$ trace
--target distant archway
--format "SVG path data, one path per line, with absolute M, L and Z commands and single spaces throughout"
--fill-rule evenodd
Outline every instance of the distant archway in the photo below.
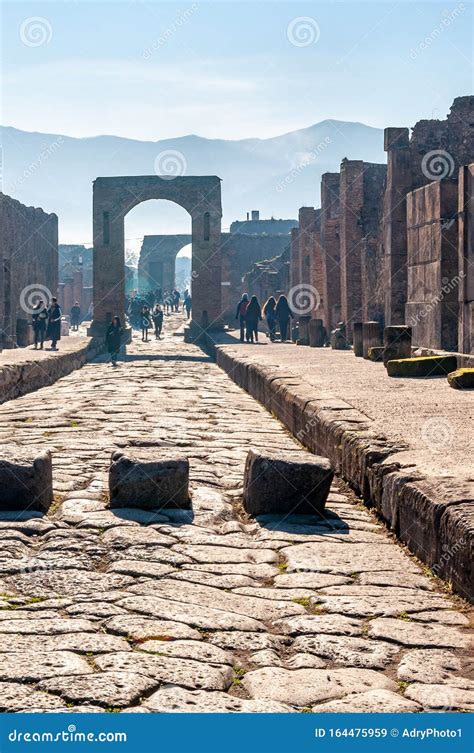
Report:
M 90 335 L 103 336 L 109 323 L 115 314 L 124 319 L 125 289 L 124 258 L 124 218 L 132 208 L 149 199 L 165 199 L 176 203 L 188 211 L 192 221 L 192 263 L 193 297 L 192 328 L 196 337 L 204 330 L 221 327 L 221 219 L 222 215 L 220 179 L 216 176 L 182 176 L 173 178 L 156 176 L 97 177 L 93 185 L 94 291 L 94 316 L 90 331 Z

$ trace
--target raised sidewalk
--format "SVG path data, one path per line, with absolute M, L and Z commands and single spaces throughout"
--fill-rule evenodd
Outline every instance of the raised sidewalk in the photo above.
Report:
M 474 521 L 474 454 L 473 429 L 474 397 L 472 393 L 451 389 L 445 378 L 413 379 L 397 379 L 388 377 L 382 364 L 356 358 L 352 352 L 268 342 L 264 336 L 258 345 L 241 344 L 234 335 L 222 335 L 210 343 L 217 362 L 236 383 L 256 398 L 286 426 L 307 448 L 330 459 L 334 467 L 362 497 L 366 505 L 373 506 L 399 539 L 437 575 L 451 583 L 454 590 L 472 601 L 472 549 Z

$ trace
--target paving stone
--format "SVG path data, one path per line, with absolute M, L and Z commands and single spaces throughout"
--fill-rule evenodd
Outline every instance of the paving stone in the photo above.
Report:
M 394 658 L 400 649 L 396 646 L 385 641 L 372 641 L 368 639 L 348 636 L 318 634 L 320 635 L 306 635 L 297 637 L 293 644 L 293 651 L 310 652 L 339 664 L 350 667 L 363 667 L 373 669 L 384 669 Z
M 117 526 L 103 533 L 101 539 L 102 543 L 113 548 L 124 548 L 134 546 L 171 546 L 175 541 L 172 537 L 163 535 L 151 527 L 135 527 Z
M 463 682 L 462 673 L 462 662 L 460 657 L 449 651 L 432 648 L 409 651 L 405 653 L 398 667 L 397 675 L 400 680 L 410 682 L 442 684 L 456 681 Z M 466 688 L 473 681 L 466 678 Z
M 300 616 L 292 617 L 278 621 L 274 626 L 282 633 L 291 635 L 314 634 L 357 635 L 362 634 L 363 621 L 342 615 L 332 614 L 324 614 L 320 615 L 312 614 L 306 614 Z
M 183 623 L 167 620 L 163 620 L 149 619 L 142 616 L 132 615 L 125 615 L 112 618 L 105 623 L 107 630 L 113 633 L 128 636 L 131 640 L 138 641 L 143 641 L 151 639 L 164 640 L 176 640 L 180 639 L 201 640 L 201 634 L 196 630 Z
M 326 666 L 327 662 L 321 658 L 313 654 L 307 653 L 297 653 L 286 660 L 285 665 L 286 669 L 315 668 L 322 668 Z
M 278 563 L 278 556 L 274 551 L 257 548 L 258 549 L 239 549 L 221 546 L 193 545 L 175 545 L 175 550 L 188 556 L 198 563 L 211 564 L 222 564 L 224 563 L 237 564 L 243 563 L 252 564 Z
M 199 571 L 184 569 L 180 571 L 174 571 L 169 577 L 175 580 L 182 580 L 211 586 L 216 588 L 231 589 L 248 586 L 254 586 L 258 584 L 256 580 L 247 576 L 235 574 L 236 575 L 216 574 Z
M 285 637 L 266 633 L 241 632 L 236 630 L 227 632 L 217 631 L 210 633 L 207 638 L 208 642 L 226 649 L 238 651 L 257 651 L 271 649 L 278 649 L 290 643 L 290 639 Z
M 233 675 L 232 668 L 225 665 L 209 665 L 198 661 L 134 652 L 127 653 L 117 652 L 112 654 L 99 655 L 95 660 L 96 665 L 104 671 L 136 673 L 150 677 L 162 683 L 171 683 L 194 689 L 225 690 L 231 685 Z
M 60 695 L 67 703 L 87 704 L 92 703 L 107 707 L 118 708 L 127 706 L 140 699 L 142 695 L 154 689 L 158 684 L 156 680 L 146 676 L 131 672 L 114 671 L 70 677 L 57 677 L 42 681 L 39 685 L 40 689 Z M 76 712 L 76 708 L 68 710 Z
M 280 668 L 263 668 L 247 673 L 242 681 L 245 688 L 252 698 L 277 701 L 303 707 L 311 706 L 319 701 L 334 698 L 339 698 L 350 693 L 359 692 L 373 688 L 396 689 L 395 683 L 380 673 L 369 669 L 350 668 L 340 669 L 306 669 L 288 670 Z
M 460 612 L 457 612 L 445 609 L 446 610 L 429 611 L 415 612 L 409 616 L 412 620 L 430 623 L 439 623 L 449 625 L 464 627 L 468 627 L 470 623 L 468 617 Z
M 144 577 L 159 578 L 171 574 L 175 572 L 175 568 L 169 565 L 156 562 L 149 562 L 123 559 L 112 563 L 108 568 L 108 572 L 115 572 L 120 573 L 134 577 Z
M 22 635 L 0 634 L 0 652 L 4 653 L 15 652 L 25 652 L 35 650 L 39 652 L 62 651 L 71 651 L 81 653 L 96 653 L 109 652 L 114 650 L 123 651 L 131 650 L 129 646 L 125 640 L 117 636 L 105 634 L 101 632 L 93 633 L 83 633 L 79 632 L 56 635 Z
M 464 633 L 457 629 L 446 626 L 426 623 L 417 623 L 410 621 L 379 618 L 370 622 L 369 629 L 369 635 L 378 639 L 387 639 L 408 646 L 460 648 L 467 648 L 470 644 L 470 637 L 468 633 Z
M 405 696 L 421 705 L 423 711 L 439 711 L 448 712 L 460 710 L 474 711 L 474 690 L 468 690 L 447 684 L 424 684 L 414 683 L 405 689 Z
M 151 711 L 161 713 L 174 713 L 178 712 L 193 713 L 286 713 L 295 711 L 290 706 L 269 701 L 259 701 L 242 699 L 220 692 L 208 692 L 201 690 L 191 691 L 176 687 L 161 689 L 146 699 L 145 704 Z
M 182 640 L 177 640 L 168 642 L 157 640 L 148 640 L 140 644 L 139 649 L 146 652 L 155 653 L 176 658 L 190 659 L 211 664 L 226 664 L 232 666 L 234 663 L 234 657 L 231 653 L 204 641 Z
M 270 649 L 265 649 L 267 650 L 262 650 L 255 653 L 250 656 L 250 661 L 253 665 L 262 666 L 278 667 L 283 665 L 282 661 L 279 657 L 277 651 Z
M 360 573 L 358 581 L 361 585 L 368 585 L 389 586 L 428 590 L 434 590 L 434 581 L 426 576 L 419 574 L 395 570 L 397 571 L 367 572 Z
M 0 712 L 18 712 L 24 710 L 30 711 L 31 707 L 36 708 L 40 711 L 67 709 L 66 704 L 58 698 L 47 693 L 36 691 L 33 687 L 14 682 L 0 682 Z
M 21 652 L 2 654 L 0 668 L 0 681 L 9 681 L 36 682 L 45 678 L 63 675 L 78 675 L 90 673 L 92 669 L 85 660 L 74 653 L 66 651 L 59 651 L 43 652 L 30 650 Z
M 289 601 L 298 604 L 301 599 L 305 602 L 315 595 L 315 592 L 308 589 L 299 588 L 291 589 L 276 589 L 273 587 L 240 587 L 242 588 L 237 588 L 232 592 L 245 596 L 249 596 L 271 601 Z
M 299 588 L 315 590 L 333 585 L 345 584 L 353 582 L 351 578 L 324 573 L 314 573 L 307 572 L 303 573 L 288 573 L 278 574 L 274 580 L 274 588 Z
M 45 618 L 44 616 L 40 618 L 36 616 L 29 619 L 8 619 L 0 620 L 0 633 L 24 634 L 50 635 L 77 632 L 82 632 L 93 631 L 97 629 L 93 623 L 84 619 L 61 619 L 63 618 L 51 619 Z
M 115 589 L 120 588 L 132 583 L 133 579 L 117 574 L 107 574 L 84 570 L 75 570 L 73 571 L 39 571 L 27 573 L 8 580 L 8 585 L 13 585 L 19 591 L 24 594 L 36 597 L 66 596 L 71 597 L 81 594 L 92 594 L 96 597 L 102 593 L 106 594 Z
M 286 558 L 288 565 L 288 572 L 301 571 L 310 572 L 327 572 L 348 575 L 376 570 L 401 568 L 406 565 L 409 572 L 410 566 L 402 552 L 398 547 L 392 547 L 388 540 L 381 539 L 380 544 L 364 544 L 352 543 L 348 545 L 323 541 L 316 546 L 312 543 L 298 544 L 281 550 L 281 554 Z
M 405 698 L 398 694 L 386 689 L 375 689 L 360 693 L 356 693 L 348 695 L 344 698 L 319 704 L 312 709 L 314 713 L 406 713 L 417 712 L 421 710 L 418 704 Z
M 187 568 L 203 572 L 207 572 L 215 574 L 237 574 L 255 578 L 264 581 L 269 580 L 278 574 L 278 569 L 274 566 L 263 564 L 237 564 L 233 563 L 223 564 L 213 563 L 215 564 L 190 564 Z

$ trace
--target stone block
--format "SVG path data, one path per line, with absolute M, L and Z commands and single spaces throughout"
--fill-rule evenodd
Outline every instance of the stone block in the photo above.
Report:
M 384 330 L 384 352 L 383 357 L 384 365 L 387 366 L 388 361 L 400 359 L 409 359 L 411 355 L 412 329 L 410 326 L 402 325 L 397 326 L 387 326 Z
M 455 356 L 427 356 L 429 357 L 411 358 L 388 361 L 386 366 L 388 376 L 399 377 L 418 377 L 445 376 L 457 369 L 457 360 Z
M 369 358 L 369 348 L 379 348 L 382 344 L 382 337 L 380 323 L 377 321 L 369 321 L 362 324 L 362 354 L 365 359 Z
M 353 341 L 354 355 L 357 357 L 363 357 L 363 335 L 362 337 L 363 330 L 363 326 L 362 322 L 354 322 L 353 327 Z
M 309 324 L 311 317 L 301 315 L 298 320 L 298 338 L 296 342 L 297 345 L 309 346 Z
M 474 368 L 462 368 L 454 371 L 448 374 L 448 382 L 450 386 L 456 389 L 474 389 Z
M 191 505 L 189 493 L 189 461 L 182 457 L 165 458 L 158 460 L 151 458 L 143 459 L 127 456 L 119 452 L 113 452 L 109 473 L 109 479 L 110 507 L 135 507 L 154 510 L 164 508 L 190 509 Z
M 52 469 L 52 458 L 50 450 L 39 453 L 35 458 L 17 457 L 6 460 L 0 459 L 0 511 L 17 510 L 32 510 L 47 512 L 53 500 Z
M 309 323 L 308 329 L 309 337 L 309 343 L 310 347 L 324 347 L 326 340 L 326 330 L 323 323 L 323 319 L 311 319 Z
M 280 457 L 274 454 L 263 454 L 251 449 L 247 456 L 244 474 L 243 504 L 246 511 L 254 516 L 270 513 L 292 514 L 315 514 L 323 512 L 334 474 L 327 459 L 307 453 L 294 453 L 286 457 Z
M 382 346 L 375 347 L 370 347 L 368 350 L 367 358 L 372 361 L 377 362 L 383 361 L 383 357 L 384 347 Z

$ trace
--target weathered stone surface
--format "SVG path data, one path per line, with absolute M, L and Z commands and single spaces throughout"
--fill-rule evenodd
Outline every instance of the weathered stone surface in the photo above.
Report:
M 429 611 L 415 612 L 410 616 L 412 620 L 430 623 L 439 623 L 449 625 L 464 627 L 468 627 L 470 623 L 468 617 L 460 612 L 455 612 L 455 611 L 439 609 L 435 611 Z
M 290 639 L 281 636 L 265 633 L 242 632 L 237 630 L 228 632 L 218 631 L 210 633 L 207 640 L 214 645 L 226 649 L 238 651 L 254 651 L 278 649 L 290 643 Z
M 92 703 L 107 707 L 123 707 L 138 701 L 143 694 L 148 692 L 157 686 L 158 682 L 150 677 L 131 672 L 107 672 L 71 677 L 58 677 L 42 681 L 39 686 L 42 690 L 60 695 L 66 702 L 71 703 L 85 704 Z
M 0 666 L 0 680 L 5 681 L 15 680 L 25 682 L 35 682 L 46 678 L 64 675 L 83 675 L 93 671 L 85 660 L 74 653 L 63 651 L 40 652 L 29 650 L 31 651 L 18 652 L 7 654 L 2 654 L 2 660 Z
M 53 500 L 52 459 L 51 451 L 39 452 L 33 459 L 24 457 L 10 457 L 6 459 L 0 459 L 0 510 L 35 510 L 43 512 L 47 512 Z
M 185 457 L 150 460 L 140 460 L 136 457 L 126 456 L 120 452 L 113 452 L 109 473 L 110 507 L 136 507 L 151 510 L 159 510 L 166 507 L 186 509 L 191 507 L 189 492 L 189 461 Z
M 416 623 L 412 621 L 379 618 L 371 621 L 369 628 L 369 635 L 378 639 L 387 639 L 408 646 L 432 647 L 467 648 L 470 644 L 470 637 L 468 633 L 464 633 L 457 629 L 445 626 L 426 623 Z
M 153 678 L 161 683 L 171 683 L 190 688 L 213 690 L 226 690 L 231 684 L 233 672 L 231 668 L 224 665 L 211 666 L 198 661 L 134 652 L 127 653 L 117 652 L 113 654 L 100 655 L 95 660 L 98 667 L 105 671 L 135 673 Z
M 105 634 L 101 632 L 93 633 L 83 633 L 79 632 L 56 635 L 24 635 L 0 634 L 0 653 L 37 651 L 41 652 L 62 651 L 70 651 L 80 653 L 100 653 L 114 651 L 127 651 L 131 649 L 124 639 L 117 636 Z
M 270 550 L 260 549 L 237 549 L 223 546 L 195 545 L 175 545 L 175 550 L 188 556 L 196 562 L 205 564 L 216 565 L 226 563 L 235 565 L 242 564 L 256 564 L 275 563 L 279 560 L 276 553 Z
M 243 504 L 249 514 L 255 516 L 268 513 L 319 513 L 323 512 L 334 474 L 327 459 L 301 452 L 282 457 L 276 454 L 263 454 L 251 448 L 247 456 L 244 474 Z
M 108 631 L 126 636 L 135 641 L 156 640 L 162 641 L 183 639 L 184 640 L 201 640 L 201 634 L 196 630 L 183 623 L 169 620 L 164 620 L 150 619 L 143 616 L 132 615 L 116 616 L 107 621 L 105 625 Z
M 247 673 L 243 679 L 243 685 L 252 698 L 271 700 L 303 707 L 331 698 L 339 698 L 350 693 L 359 692 L 374 688 L 379 688 L 393 690 L 397 689 L 395 683 L 380 673 L 365 669 L 308 669 L 288 670 L 280 668 L 264 668 Z
M 67 708 L 65 704 L 58 698 L 47 693 L 36 691 L 33 687 L 18 683 L 12 682 L 0 682 L 0 711 L 5 712 L 18 712 L 23 710 L 30 712 L 32 708 L 42 711 L 56 711 Z
M 120 560 L 111 564 L 108 568 L 108 572 L 114 572 L 136 577 L 142 577 L 160 578 L 171 574 L 175 572 L 175 568 L 169 565 L 157 562 L 148 562 L 141 560 Z
M 295 573 L 285 573 L 277 575 L 274 580 L 274 588 L 299 588 L 316 590 L 321 588 L 325 588 L 332 585 L 338 585 L 352 582 L 351 578 L 324 573 L 305 572 L 303 573 L 293 572 Z
M 326 666 L 327 662 L 321 658 L 313 654 L 307 653 L 297 653 L 287 659 L 285 665 L 287 669 L 316 668 L 321 668 Z
M 405 713 L 416 712 L 420 710 L 420 706 L 416 703 L 407 699 L 400 695 L 389 690 L 383 689 L 375 689 L 360 693 L 356 693 L 348 695 L 342 699 L 320 704 L 312 708 L 314 713 Z
M 296 638 L 293 645 L 293 651 L 310 652 L 347 667 L 363 667 L 373 669 L 383 669 L 390 663 L 398 652 L 400 648 L 385 641 L 372 641 L 367 639 L 348 636 L 324 635 L 304 635 Z
M 348 635 L 353 636 L 362 634 L 363 621 L 342 615 L 322 614 L 322 615 L 310 614 L 304 615 L 292 617 L 279 621 L 275 625 L 282 633 L 291 635 L 314 634 L 318 635 L 323 634 Z
M 27 634 L 38 634 L 50 635 L 77 632 L 96 631 L 96 626 L 88 620 L 80 619 L 65 619 L 59 618 L 55 619 L 39 618 L 35 614 L 35 618 L 29 619 L 6 619 L 0 620 L 0 633 Z
M 439 684 L 444 683 L 448 683 L 454 680 L 455 676 L 459 682 L 462 678 L 458 676 L 461 674 L 462 663 L 460 657 L 449 651 L 432 648 L 409 651 L 403 657 L 398 668 L 397 675 L 400 680 L 408 682 L 429 683 Z
M 176 658 L 190 659 L 211 664 L 221 664 L 233 666 L 234 662 L 233 654 L 203 641 L 183 640 L 176 640 L 168 642 L 157 640 L 148 640 L 140 644 L 140 650 L 146 652 L 159 654 Z
M 448 684 L 422 684 L 414 683 L 406 689 L 405 693 L 406 697 L 415 701 L 421 705 L 424 711 L 437 711 L 450 712 L 458 710 L 463 710 L 474 711 L 474 690 L 468 690 Z
M 193 713 L 233 713 L 237 712 L 248 713 L 286 713 L 294 711 L 290 706 L 270 701 L 247 700 L 219 692 L 208 692 L 201 690 L 191 691 L 176 687 L 161 689 L 146 699 L 146 707 L 152 711 L 160 713 L 174 713 L 178 712 Z
M 326 572 L 350 575 L 355 572 L 366 572 L 385 568 L 401 566 L 405 561 L 404 555 L 398 548 L 385 544 L 382 539 L 380 544 L 360 544 L 354 543 L 349 545 L 341 544 L 337 546 L 332 542 L 322 542 L 316 546 L 312 544 L 299 544 L 284 549 L 280 552 L 288 560 L 288 572 L 300 571 L 315 572 Z

